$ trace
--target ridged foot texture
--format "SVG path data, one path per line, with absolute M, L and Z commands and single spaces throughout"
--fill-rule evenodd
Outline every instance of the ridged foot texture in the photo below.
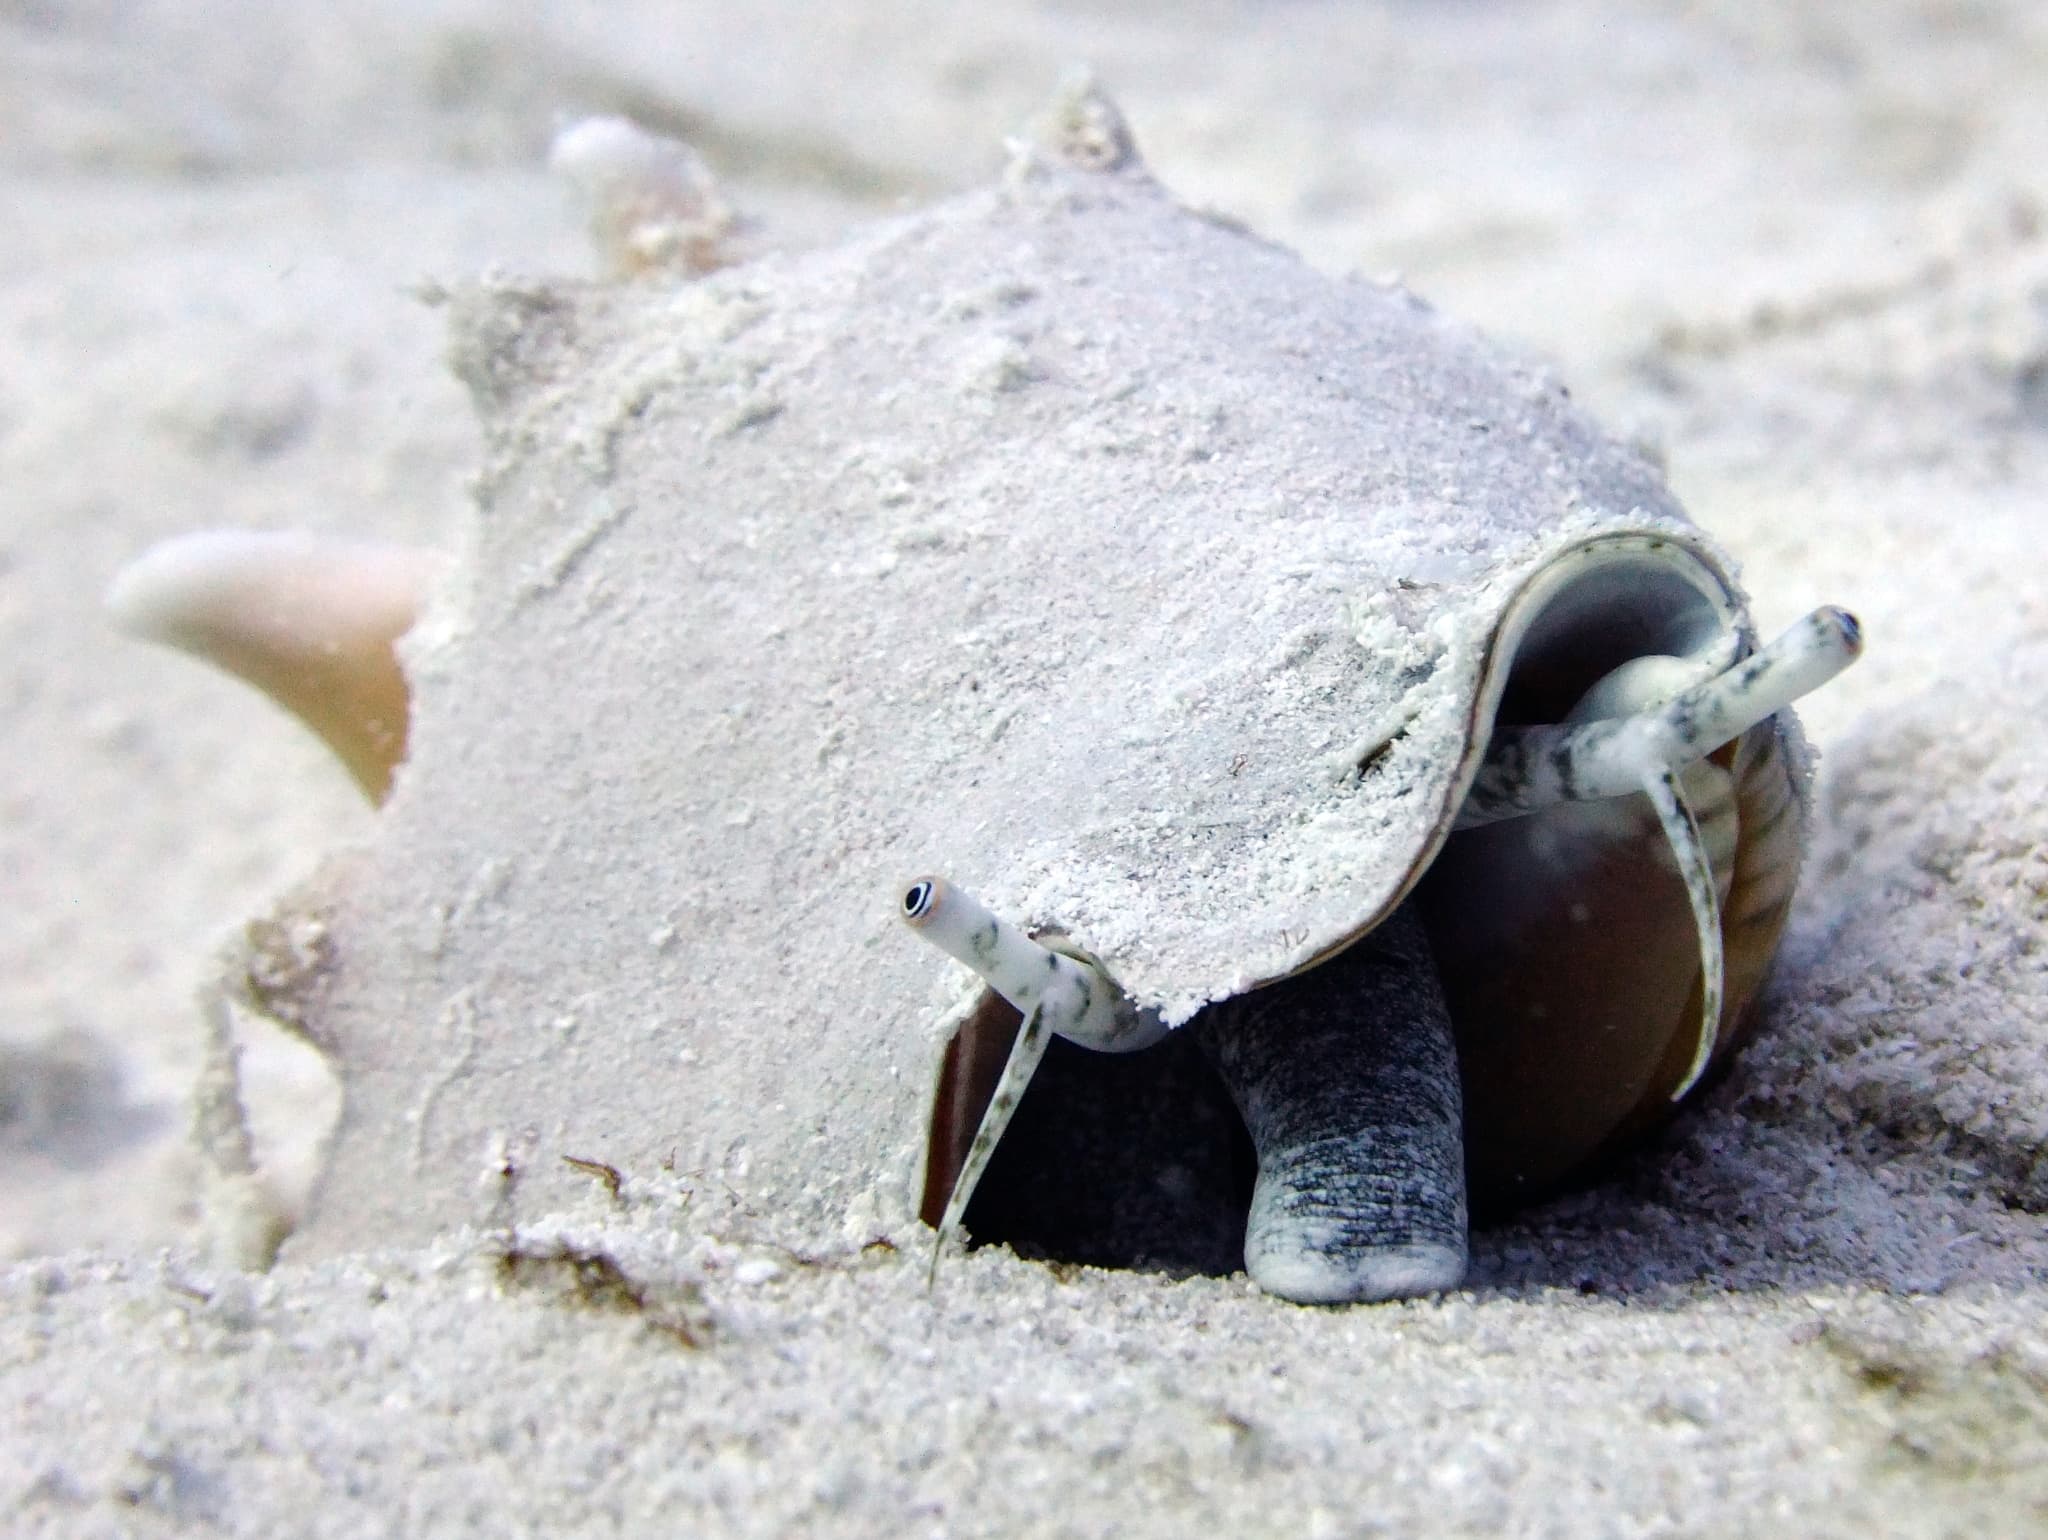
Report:
M 1420 919 L 1404 907 L 1368 937 L 1305 974 L 1210 1008 L 1190 1024 L 1240 1110 L 1258 1157 L 1258 1174 L 1247 1225 L 1244 1263 L 1253 1280 L 1270 1293 L 1302 1303 L 1352 1303 L 1408 1297 L 1457 1287 L 1467 1266 L 1467 1219 L 1458 1073 L 1449 1019 Z

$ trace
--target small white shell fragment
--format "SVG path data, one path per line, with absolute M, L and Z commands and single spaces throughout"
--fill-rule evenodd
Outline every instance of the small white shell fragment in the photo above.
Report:
M 623 116 L 584 118 L 559 131 L 550 147 L 549 166 L 575 187 L 588 206 L 592 241 L 613 276 L 628 277 L 664 269 L 692 276 L 710 272 L 734 260 L 726 246 L 735 222 L 700 155 L 686 143 L 647 132 Z

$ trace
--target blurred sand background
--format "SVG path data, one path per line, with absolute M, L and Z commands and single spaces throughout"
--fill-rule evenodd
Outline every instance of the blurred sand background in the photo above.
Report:
M 2025 4 L 1317 3 L 661 6 L 362 1 L 330 9 L 15 1 L 0 7 L 0 1186 L 12 1372 L 40 1411 L 9 1436 L 0 1503 L 53 1532 L 367 1532 L 696 1523 L 744 1533 L 1103 1531 L 1237 1519 L 1256 1532 L 1739 1533 L 2048 1531 L 2048 1238 L 2047 752 L 2038 719 L 2048 672 L 2048 14 Z M 1274 1307 L 1225 1282 L 1079 1284 L 989 1256 L 967 1263 L 936 1318 L 911 1265 L 809 1273 L 696 1238 L 618 1241 L 717 1318 L 711 1351 L 655 1358 L 636 1325 L 551 1309 L 547 1277 L 500 1309 L 474 1246 L 244 1280 L 193 1271 L 186 1099 L 201 1053 L 193 995 L 222 936 L 371 817 L 322 750 L 240 687 L 112 633 L 99 598 L 118 566 L 160 536 L 223 523 L 453 543 L 480 444 L 421 287 L 482 272 L 587 273 L 593 259 L 544 149 L 563 118 L 620 111 L 698 146 L 763 248 L 795 247 L 984 178 L 1071 61 L 1094 63 L 1164 183 L 1337 271 L 1394 272 L 1445 309 L 1542 354 L 1609 425 L 1659 445 L 1690 511 L 1739 555 L 1767 632 L 1822 599 L 1858 610 L 1874 640 L 1865 662 L 1802 711 L 1824 755 L 1822 832 L 1768 1036 L 1656 1158 L 1482 1248 L 1474 1293 L 1449 1304 L 1332 1317 Z M 259 1043 L 247 1068 L 277 1145 L 303 1159 L 324 1092 L 302 1051 Z M 1805 1217 L 1811 1248 L 1742 1241 L 1738 1210 L 1775 1201 Z

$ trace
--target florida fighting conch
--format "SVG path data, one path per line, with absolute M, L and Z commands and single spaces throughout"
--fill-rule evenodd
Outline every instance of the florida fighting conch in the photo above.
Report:
M 319 1251 L 564 1201 L 567 1156 L 712 1173 L 758 1223 L 817 1245 L 916 1225 L 1076 1261 L 1247 1271 L 1269 1293 L 1304 1302 L 1378 1301 L 1457 1286 L 1471 1218 L 1556 1191 L 1660 1124 L 1740 1043 L 1787 917 L 1803 844 L 1805 751 L 1788 706 L 1854 661 L 1857 624 L 1827 607 L 1762 640 L 1720 552 L 1685 519 L 1652 465 L 1590 424 L 1544 368 L 1501 352 L 1397 286 L 1336 279 L 1175 201 L 1148 177 L 1113 106 L 1083 83 L 1065 92 L 997 186 L 856 233 L 831 251 L 739 261 L 734 223 L 694 155 L 612 119 L 570 130 L 556 159 L 590 194 L 606 282 L 475 286 L 452 301 L 456 356 L 493 446 L 467 571 L 425 553 L 300 534 L 200 533 L 146 555 L 118 579 L 110 602 L 129 629 L 213 659 L 299 714 L 384 809 L 374 846 L 299 896 L 335 942 L 288 1018 L 334 1058 L 348 1091 L 325 1177 L 292 1244 Z

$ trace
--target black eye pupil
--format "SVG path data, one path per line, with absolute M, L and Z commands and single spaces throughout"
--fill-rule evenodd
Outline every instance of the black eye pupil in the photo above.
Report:
M 919 915 L 930 898 L 931 886 L 928 882 L 919 882 L 907 891 L 903 900 L 903 907 L 906 914 L 913 917 Z

